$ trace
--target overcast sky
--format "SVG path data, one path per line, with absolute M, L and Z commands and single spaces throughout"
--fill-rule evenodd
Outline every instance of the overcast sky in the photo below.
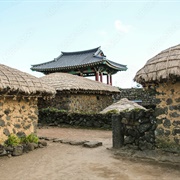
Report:
M 180 43 L 180 1 L 162 1 L 158 0 L 142 1 L 122 1 L 118 0 L 90 1 L 81 0 L 81 1 L 74 0 L 68 1 L 52 0 L 42 1 L 44 0 L 14 1 L 4 1 L 0 0 L 0 57 L 1 63 L 20 70 L 29 73 L 38 77 L 44 74 L 34 72 L 30 70 L 32 64 L 36 64 L 46 62 L 52 60 L 61 54 L 61 51 L 78 51 L 90 49 L 100 46 L 107 58 L 115 62 L 127 65 L 128 70 L 124 72 L 119 72 L 113 76 L 113 85 L 123 88 L 130 88 L 135 86 L 133 78 L 138 70 L 145 64 L 147 60 L 154 56 L 161 51 L 165 49 Z

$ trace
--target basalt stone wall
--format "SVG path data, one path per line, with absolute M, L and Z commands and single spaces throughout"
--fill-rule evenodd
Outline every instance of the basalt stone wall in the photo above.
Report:
M 154 108 L 156 104 L 155 93 L 155 91 L 153 90 L 146 90 L 142 88 L 128 88 L 126 89 L 120 89 L 121 92 L 120 93 L 119 99 L 126 98 L 131 101 L 134 101 L 143 106 L 147 108 Z
M 113 103 L 113 100 L 112 95 L 106 95 L 100 94 L 102 95 L 92 94 L 66 94 L 58 92 L 56 95 L 56 97 L 48 101 L 43 99 L 39 100 L 38 107 L 39 105 L 39 109 L 50 107 L 52 107 L 56 108 L 60 110 L 65 110 L 69 112 L 76 112 L 97 113 Z
M 170 83 L 163 83 L 159 85 L 156 87 L 157 95 L 156 94 L 157 104 L 155 114 L 157 116 L 157 120 L 158 126 L 156 132 L 157 142 L 158 142 L 160 146 L 168 146 L 168 144 L 171 146 L 176 145 L 180 148 L 180 82 L 173 83 L 169 82 Z M 162 143 L 164 142 L 165 144 Z
M 156 118 L 155 117 L 152 109 L 148 110 L 140 109 L 133 109 L 129 111 L 123 111 L 118 114 L 112 116 L 112 121 L 113 141 L 113 147 L 115 148 L 119 148 L 123 146 L 127 146 L 129 148 L 143 150 L 149 149 L 150 150 L 155 149 L 156 145 L 155 140 Z
M 0 144 L 4 142 L 8 137 L 11 133 L 18 135 L 16 136 L 28 135 L 35 132 L 37 124 L 38 118 L 37 98 L 33 97 L 28 97 L 30 98 L 24 97 L 14 97 L 0 96 Z
M 91 128 L 110 129 L 112 128 L 111 117 L 112 114 L 109 113 L 105 114 L 89 114 L 73 113 L 63 112 L 63 111 L 51 108 L 47 108 L 45 109 L 41 109 L 39 112 L 39 126 L 45 126 L 43 125 L 54 126 L 67 126 L 76 127 Z

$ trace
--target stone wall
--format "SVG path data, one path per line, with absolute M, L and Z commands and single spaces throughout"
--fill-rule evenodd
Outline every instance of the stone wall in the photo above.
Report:
M 30 98 L 24 97 L 14 97 L 0 96 L 0 144 L 4 142 L 8 137 L 11 133 L 15 134 L 19 136 L 24 135 L 24 134 L 28 135 L 36 131 L 36 129 L 38 117 L 37 98 L 33 97 L 28 97 Z
M 158 126 L 156 132 L 157 141 L 159 141 L 159 145 L 162 146 L 168 146 L 166 143 L 170 144 L 172 146 L 176 144 L 180 147 L 180 82 L 173 83 L 169 82 L 167 83 L 163 83 L 157 86 L 156 88 L 157 94 L 156 96 L 157 100 L 157 104 L 155 112 L 157 119 Z M 162 143 L 164 142 L 165 144 Z
M 63 112 L 63 111 L 52 108 L 48 108 L 44 109 L 41 109 L 39 112 L 39 122 L 38 120 L 39 126 L 49 125 L 47 126 L 66 126 L 77 127 L 90 128 L 111 129 L 112 125 L 111 118 L 112 114 L 111 113 L 103 114 L 89 114 L 73 113 Z
M 156 144 L 155 143 L 155 135 L 156 123 L 156 119 L 154 115 L 153 110 L 135 109 L 131 109 L 133 110 L 126 110 L 112 116 L 112 122 L 113 142 L 113 148 L 120 148 L 124 146 L 134 149 L 139 150 L 150 150 L 155 149 Z
M 63 110 L 67 110 L 69 112 L 82 112 L 91 113 L 91 112 L 95 113 L 99 112 L 105 108 L 113 103 L 113 100 L 112 95 L 108 95 L 86 94 L 68 94 L 60 93 L 60 92 L 56 94 L 56 97 L 50 100 L 42 100 L 44 99 L 39 100 L 39 105 L 38 103 L 39 109 L 40 109 L 48 107 L 52 107 Z
M 156 103 L 155 96 L 155 91 L 151 90 L 147 90 L 140 88 L 127 88 L 125 89 L 120 89 L 121 92 L 120 93 L 119 99 L 126 98 L 129 100 L 134 101 L 143 106 L 147 108 L 154 108 Z

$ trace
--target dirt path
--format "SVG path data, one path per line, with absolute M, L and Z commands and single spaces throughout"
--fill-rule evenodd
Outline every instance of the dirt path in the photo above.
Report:
M 111 151 L 105 149 L 112 146 L 111 141 L 111 131 L 85 130 L 80 129 L 58 128 L 51 128 L 49 129 L 42 129 L 37 131 L 40 136 L 55 137 L 70 140 L 97 140 L 103 142 L 103 146 L 96 148 L 91 149 L 80 146 L 74 146 L 65 144 L 57 143 L 49 143 L 48 147 L 42 149 L 38 149 L 31 152 L 18 157 L 7 158 L 7 157 L 0 158 L 0 179 L 3 180 L 102 180 L 106 179 L 113 180 L 180 180 L 180 166 L 176 165 L 165 164 L 154 162 L 135 160 L 131 160 L 126 158 L 114 156 Z

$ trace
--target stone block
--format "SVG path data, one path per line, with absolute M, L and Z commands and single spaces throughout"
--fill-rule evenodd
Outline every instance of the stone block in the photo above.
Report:
M 170 117 L 171 117 L 175 118 L 180 117 L 180 114 L 176 113 L 178 112 L 172 112 L 174 113 L 170 113 Z
M 13 149 L 12 155 L 14 156 L 18 156 L 23 154 L 23 146 L 15 146 Z
M 6 128 L 3 130 L 3 133 L 7 136 L 11 135 L 10 134 L 9 130 Z
M 93 148 L 97 147 L 102 146 L 102 142 L 94 141 L 92 142 L 87 142 L 83 144 L 83 147 Z
M 170 120 L 165 118 L 163 121 L 163 126 L 166 128 L 170 128 L 171 125 L 171 121 Z
M 3 127 L 5 126 L 5 121 L 1 119 L 0 120 L 0 126 Z

